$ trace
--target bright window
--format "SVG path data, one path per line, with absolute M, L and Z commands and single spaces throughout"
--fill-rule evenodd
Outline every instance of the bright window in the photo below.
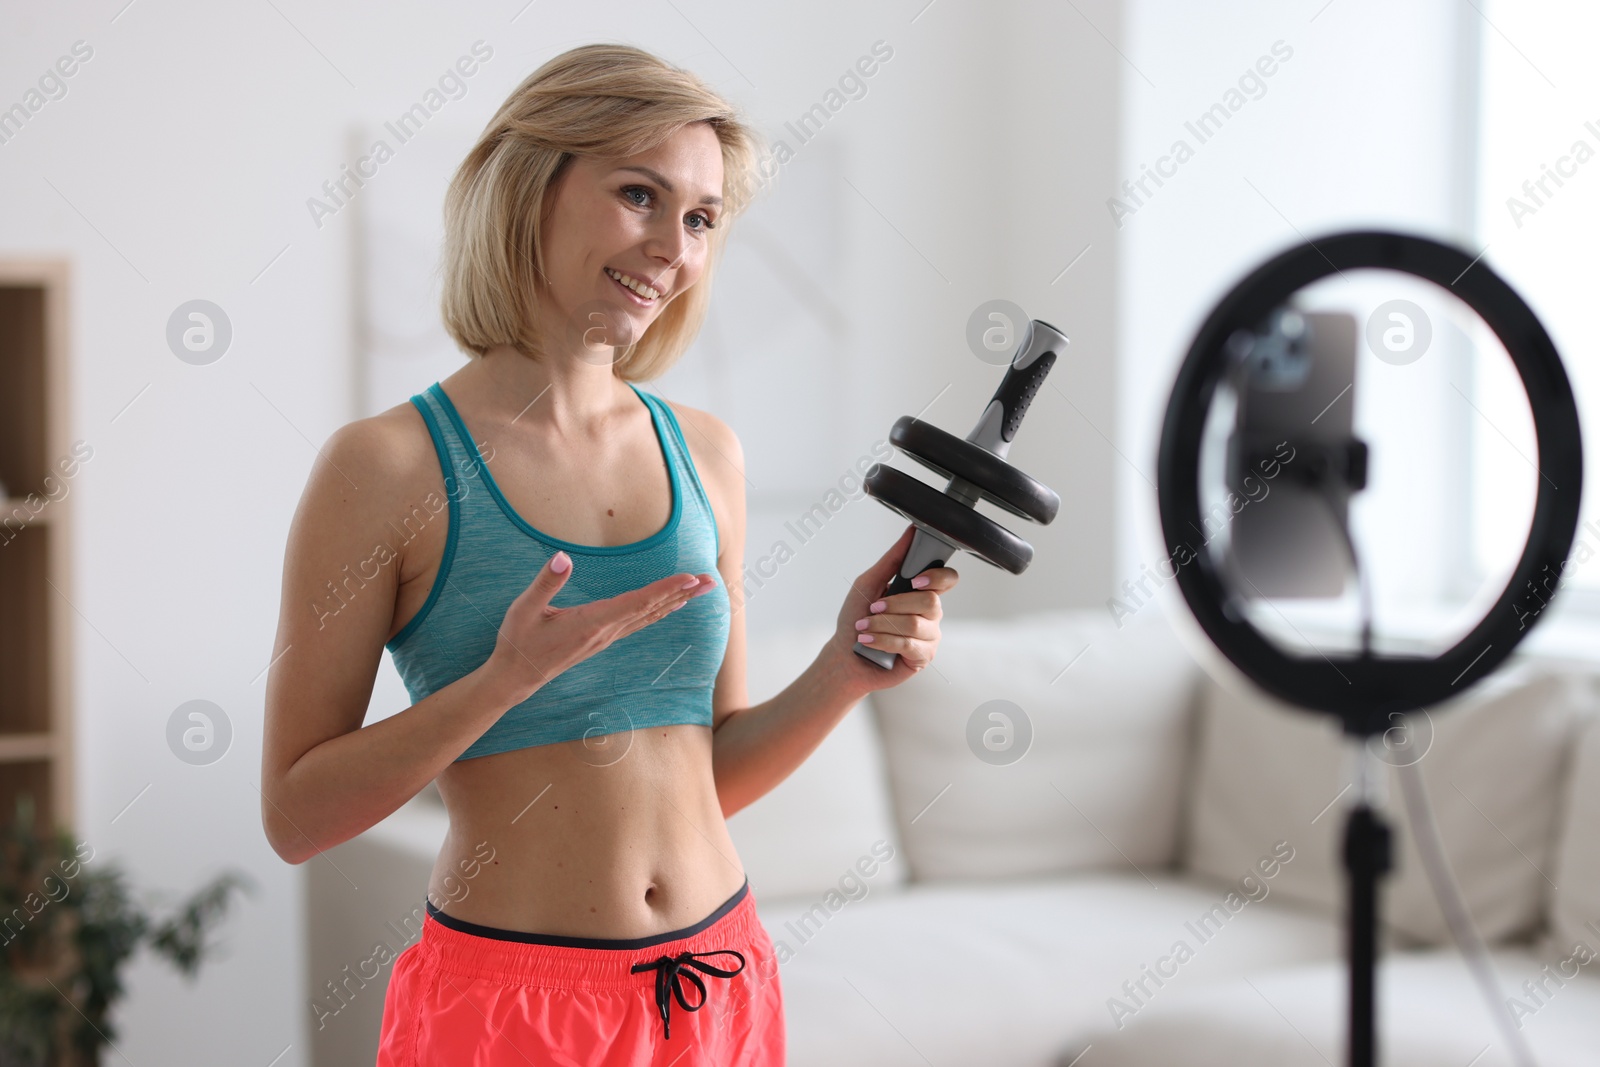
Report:
M 1600 76 L 1593 62 L 1592 45 L 1600 36 L 1600 6 L 1575 0 L 1529 4 L 1500 0 L 1479 5 L 1487 24 L 1482 27 L 1480 137 L 1477 199 L 1479 240 L 1487 261 L 1521 293 L 1545 324 L 1563 358 L 1577 397 L 1585 435 L 1584 509 L 1568 573 L 1575 606 L 1600 607 L 1600 480 L 1600 270 L 1596 267 L 1600 246 Z M 1482 414 L 1473 420 L 1471 453 L 1475 478 L 1505 484 L 1509 472 L 1532 470 L 1518 453 L 1537 457 L 1532 439 L 1505 428 L 1525 421 L 1525 399 L 1503 361 L 1479 360 L 1474 382 L 1474 399 Z M 1507 500 L 1502 493 L 1481 493 L 1474 501 L 1475 557 L 1481 569 L 1521 547 L 1534 484 L 1525 478 L 1527 500 Z

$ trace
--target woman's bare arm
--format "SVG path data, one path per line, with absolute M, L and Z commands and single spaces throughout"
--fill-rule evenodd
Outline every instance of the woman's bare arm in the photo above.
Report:
M 380 544 L 404 552 L 389 522 L 399 526 L 407 516 L 432 514 L 427 505 L 445 502 L 443 475 L 419 415 L 410 430 L 395 413 L 358 421 L 339 429 L 321 449 L 291 525 L 285 557 L 279 624 L 267 683 L 261 793 L 263 826 L 275 852 L 294 864 L 363 832 L 408 801 L 527 693 L 509 687 L 485 665 L 394 716 L 363 726 L 383 648 L 390 633 L 404 558 L 379 551 Z M 442 532 L 449 520 L 447 507 L 432 516 Z M 418 474 L 433 467 L 431 479 Z

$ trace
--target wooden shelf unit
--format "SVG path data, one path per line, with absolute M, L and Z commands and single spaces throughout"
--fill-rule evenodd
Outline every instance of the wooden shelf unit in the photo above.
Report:
M 43 826 L 73 828 L 72 656 L 73 618 L 70 558 L 72 513 L 79 482 L 77 464 L 68 478 L 59 464 L 77 462 L 69 436 L 69 263 L 63 259 L 0 259 L 0 707 L 0 827 L 12 824 L 17 796 L 31 792 Z

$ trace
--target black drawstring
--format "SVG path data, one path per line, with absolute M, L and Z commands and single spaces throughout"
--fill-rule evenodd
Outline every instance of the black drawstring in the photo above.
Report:
M 670 1002 L 674 995 L 685 1011 L 698 1011 L 707 1001 L 707 989 L 703 981 L 685 968 L 692 967 L 717 977 L 730 978 L 742 971 L 745 965 L 745 957 L 735 950 L 717 950 L 704 953 L 685 952 L 675 957 L 661 956 L 654 962 L 635 965 L 630 973 L 656 969 L 656 1001 L 664 1026 L 665 1038 L 670 1039 Z M 729 953 L 739 958 L 739 966 L 730 971 L 697 961 L 697 957 L 706 957 Z M 700 1002 L 692 1005 L 686 1000 L 679 978 L 686 978 L 698 988 L 701 994 Z

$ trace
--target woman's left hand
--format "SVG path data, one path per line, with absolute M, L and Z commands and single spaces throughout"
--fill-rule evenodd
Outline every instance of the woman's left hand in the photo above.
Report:
M 878 598 L 901 567 L 916 529 L 912 524 L 882 558 L 856 579 L 838 616 L 835 634 L 827 645 L 852 687 L 862 694 L 898 685 L 927 667 L 934 659 L 940 638 L 941 594 L 954 588 L 960 579 L 957 571 L 948 567 L 932 567 L 921 572 L 914 581 L 928 580 L 922 588 Z M 886 670 L 853 651 L 857 643 L 896 654 L 893 668 Z M 862 634 L 871 635 L 870 643 L 858 640 Z

